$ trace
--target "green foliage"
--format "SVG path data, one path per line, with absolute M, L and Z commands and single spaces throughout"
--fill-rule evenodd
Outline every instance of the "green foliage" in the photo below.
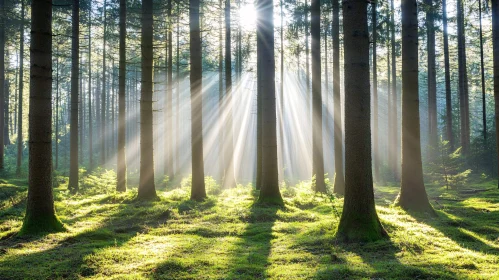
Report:
M 429 178 L 433 184 L 446 186 L 448 188 L 457 189 L 468 185 L 469 176 L 473 170 L 465 168 L 465 161 L 461 151 L 461 146 L 454 151 L 450 151 L 449 145 L 448 141 L 441 140 L 438 150 L 439 150 L 440 155 L 439 159 L 432 163 L 430 163 L 427 172 L 427 178 Z

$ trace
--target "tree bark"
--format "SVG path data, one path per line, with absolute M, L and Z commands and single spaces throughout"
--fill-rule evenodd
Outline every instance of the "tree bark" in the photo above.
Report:
M 494 80 L 494 91 L 495 113 L 496 138 L 499 139 L 499 1 L 492 1 L 492 19 L 493 41 L 493 58 Z M 499 159 L 499 141 L 496 141 L 496 150 Z M 499 188 L 499 182 L 498 185 Z
M 232 65 L 231 50 L 232 52 L 231 43 L 231 8 L 230 0 L 226 0 L 225 7 L 225 91 L 225 102 L 224 115 L 226 115 L 224 123 L 225 132 L 224 143 L 224 164 L 223 187 L 228 188 L 235 187 L 236 183 L 234 173 L 234 161 L 233 156 L 234 152 L 233 139 L 232 94 L 233 89 L 232 86 Z
M 482 20 L 482 4 L 481 0 L 478 1 L 479 9 L 479 25 L 480 41 L 480 45 L 481 79 L 482 101 L 482 117 L 483 131 L 484 145 L 486 149 L 488 149 L 487 144 L 487 130 L 486 107 L 486 98 L 485 81 L 484 58 L 483 43 Z
M 4 152 L 5 140 L 6 140 L 4 128 L 6 127 L 5 116 L 7 115 L 5 111 L 8 111 L 8 107 L 5 108 L 5 60 L 5 15 L 6 17 L 5 8 L 5 0 L 0 0 L 0 134 L 0 170 L 4 170 Z
M 77 193 L 79 188 L 78 183 L 78 132 L 79 96 L 79 0 L 72 0 L 72 47 L 71 58 L 72 62 L 71 75 L 71 94 L 70 101 L 71 105 L 70 128 L 70 170 L 68 188 L 71 193 Z
M 334 190 L 335 194 L 345 194 L 345 183 L 343 161 L 343 141 L 342 120 L 341 103 L 342 105 L 340 87 L 340 51 L 339 30 L 340 26 L 339 21 L 339 0 L 332 0 L 332 8 L 333 12 L 332 27 L 333 58 L 333 99 L 334 105 L 333 109 L 334 123 L 334 133 L 335 167 Z
M 88 89 L 89 102 L 88 107 L 89 120 L 88 124 L 89 136 L 89 170 L 92 170 L 94 165 L 93 160 L 93 121 L 92 116 L 93 118 L 92 103 L 92 62 L 91 64 L 92 58 L 92 46 L 91 41 L 92 35 L 91 30 L 92 24 L 91 26 L 92 1 L 89 1 L 88 20 L 88 34 L 89 38 L 88 45 Z
M 118 109 L 118 137 L 117 160 L 117 185 L 116 189 L 118 192 L 122 192 L 126 191 L 127 185 L 127 174 L 126 151 L 126 89 L 125 91 L 126 83 L 126 12 L 127 14 L 126 0 L 120 0 L 119 5 L 119 64 Z
M 141 25 L 142 29 L 141 48 L 142 57 L 141 66 L 141 79 L 140 118 L 140 167 L 138 195 L 139 199 L 153 199 L 157 197 L 155 188 L 154 173 L 153 132 L 153 0 L 142 0 L 142 20 Z
M 427 153 L 428 151 L 428 159 L 431 163 L 434 159 L 436 150 L 438 146 L 437 108 L 436 79 L 435 45 L 435 37 L 434 14 L 434 6 L 431 0 L 425 0 L 427 10 L 426 15 L 427 39 L 427 51 L 428 55 L 427 58 L 428 76 L 427 80 L 428 82 L 427 86 L 428 94 L 428 127 L 429 143 Z
M 29 149 L 29 165 L 28 194 L 26 212 L 20 235 L 37 233 L 63 231 L 64 227 L 55 214 L 52 190 L 52 106 L 51 102 L 52 82 L 52 0 L 32 1 L 31 10 L 30 76 Z
M 463 4 L 462 0 L 457 0 L 457 23 L 458 45 L 459 90 L 460 104 L 461 137 L 462 152 L 465 157 L 469 154 L 470 137 L 469 122 L 469 102 L 468 81 L 467 72 L 466 51 L 465 40 L 464 17 Z
M 18 104 L 17 139 L 17 152 L 16 173 L 19 177 L 21 174 L 21 169 L 23 153 L 23 93 L 23 89 L 24 85 L 23 81 L 24 73 L 24 30 L 25 8 L 25 1 L 21 0 L 21 10 L 20 33 L 20 38 L 19 71 L 19 87 Z
M 399 168 L 398 163 L 398 123 L 398 114 L 397 110 L 398 106 L 397 99 L 397 76 L 395 34 L 395 24 L 394 15 L 395 11 L 394 6 L 394 0 L 391 0 L 391 16 L 390 14 L 391 27 L 392 65 L 391 69 L 392 73 L 392 81 L 391 100 L 392 106 L 390 109 L 392 113 L 391 125 L 389 127 L 389 136 L 389 144 L 391 153 L 390 162 L 390 166 L 393 173 L 393 179 L 398 180 L 399 176 L 398 172 Z
M 402 166 L 401 189 L 398 197 L 396 203 L 406 210 L 420 211 L 433 213 L 433 209 L 428 200 L 423 179 L 423 173 L 421 155 L 419 102 L 418 69 L 418 29 L 417 6 L 416 0 L 403 0 L 401 5 L 402 15 Z
M 191 113 L 191 138 L 192 160 L 192 176 L 191 199 L 197 201 L 203 201 L 206 197 L 206 192 L 204 178 L 203 140 L 203 120 L 202 111 L 203 107 L 202 84 L 202 50 L 200 26 L 200 0 L 189 0 L 189 22 L 190 32 L 189 36 L 190 40 L 190 53 L 191 67 L 190 71 Z
M 379 154 L 378 131 L 378 92 L 377 69 L 377 2 L 372 0 L 372 38 L 373 48 L 372 55 L 373 87 L 373 101 L 372 99 L 373 113 L 372 117 L 373 119 L 373 153 L 374 179 L 376 182 L 379 178 Z
M 260 89 L 262 109 L 262 164 L 261 187 L 259 201 L 261 203 L 266 203 L 282 205 L 283 201 L 280 192 L 278 182 L 277 136 L 276 117 L 275 75 L 274 32 L 273 3 L 271 0 L 259 0 L 257 11 L 257 41 L 261 43 L 256 46 L 260 49 L 258 62 L 261 76 L 258 82 L 261 83 Z
M 107 107 L 106 106 L 106 96 L 108 96 L 107 90 L 106 77 L 106 43 L 107 35 L 106 37 L 107 27 L 107 18 L 106 16 L 107 0 L 104 0 L 103 9 L 103 53 L 102 57 L 103 61 L 102 68 L 103 66 L 102 73 L 102 79 L 101 100 L 101 104 L 100 102 L 101 107 L 100 130 L 100 153 L 101 165 L 105 166 L 106 160 L 107 132 L 106 125 L 107 121 L 106 116 L 107 116 L 106 111 Z
M 452 98 L 451 89 L 450 70 L 449 53 L 448 40 L 447 21 L 447 17 L 446 0 L 442 0 L 442 16 L 443 28 L 444 50 L 445 77 L 446 108 L 446 140 L 449 141 L 449 145 L 452 151 L 454 150 L 453 122 L 452 109 Z
M 173 81 L 173 76 L 172 43 L 172 23 L 171 19 L 172 15 L 172 0 L 168 0 L 168 8 L 167 17 L 168 15 L 167 23 L 168 27 L 167 38 L 167 48 L 168 52 L 167 57 L 167 76 L 166 115 L 166 127 L 165 125 L 167 135 L 172 135 L 173 133 L 173 91 L 172 93 L 173 87 L 172 85 Z M 173 161 L 173 145 L 174 137 L 165 137 L 166 144 L 165 155 L 165 167 L 164 174 L 169 176 L 170 179 L 173 179 L 174 174 Z
M 224 133 L 223 129 L 224 125 L 223 117 L 224 119 L 223 106 L 224 89 L 223 80 L 223 30 L 223 16 L 225 12 L 223 1 L 219 0 L 219 5 L 220 11 L 218 19 L 219 27 L 219 40 L 218 57 L 219 91 L 219 104 L 218 102 L 219 110 L 219 124 L 218 122 L 219 128 L 219 158 L 218 156 L 220 178 L 223 183 L 225 169 L 224 160 L 223 143 L 225 143 L 224 138 Z
M 313 105 L 312 109 L 313 147 L 313 176 L 315 176 L 315 180 L 314 191 L 325 193 L 326 189 L 324 178 L 323 140 L 322 115 L 321 65 L 320 29 L 320 0 L 311 0 L 311 31 L 312 43 L 311 47 L 312 57 L 312 89 Z
M 337 236 L 341 239 L 348 241 L 373 241 L 386 237 L 387 235 L 380 222 L 376 213 L 373 188 L 370 126 L 370 90 L 369 67 L 369 40 L 367 10 L 367 2 L 362 0 L 345 0 L 343 2 L 345 69 L 345 155 L 345 195 L 343 211 L 338 228 Z

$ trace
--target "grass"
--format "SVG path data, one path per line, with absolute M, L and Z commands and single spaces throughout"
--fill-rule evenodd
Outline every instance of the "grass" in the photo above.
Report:
M 85 173 L 81 184 L 83 194 L 71 196 L 67 190 L 67 179 L 57 178 L 60 185 L 55 188 L 56 209 L 59 217 L 70 230 L 66 232 L 30 237 L 17 237 L 24 213 L 27 184 L 25 180 L 15 179 L 0 180 L 0 279 L 232 279 L 270 278 L 275 279 L 499 279 L 499 192 L 492 183 L 472 185 L 468 189 L 491 189 L 483 192 L 463 192 L 435 186 L 428 186 L 429 197 L 439 216 L 429 217 L 408 213 L 391 205 L 399 189 L 392 186 L 376 187 L 377 210 L 383 224 L 390 236 L 389 240 L 360 244 L 348 244 L 337 242 L 334 238 L 343 200 L 317 195 L 310 191 L 310 184 L 302 183 L 292 187 L 282 187 L 285 207 L 272 207 L 255 204 L 258 194 L 249 185 L 221 191 L 211 178 L 208 182 L 209 199 L 201 203 L 189 201 L 189 178 L 184 179 L 178 188 L 168 185 L 157 192 L 161 200 L 150 202 L 136 201 L 136 188 L 121 195 L 113 191 L 113 172 L 106 172 L 99 175 Z

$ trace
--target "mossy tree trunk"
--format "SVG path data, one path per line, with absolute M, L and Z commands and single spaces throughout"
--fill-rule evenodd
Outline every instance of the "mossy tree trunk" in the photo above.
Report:
M 126 4 L 126 0 L 120 0 L 119 5 L 119 55 L 118 102 L 118 137 L 117 160 L 117 185 L 116 190 L 120 192 L 126 191 L 127 185 L 127 174 L 126 151 L 126 89 L 125 91 L 126 85 L 126 13 L 127 9 Z
M 424 184 L 421 154 L 420 133 L 419 97 L 418 74 L 418 31 L 417 4 L 416 0 L 403 0 L 401 5 L 402 9 L 402 166 L 401 189 L 396 204 L 407 210 L 429 212 L 433 212 L 433 209 L 429 202 Z
M 387 235 L 380 222 L 376 213 L 373 189 L 371 144 L 370 125 L 370 108 L 369 37 L 367 20 L 367 1 L 359 0 L 348 0 L 343 2 L 345 58 L 345 182 L 345 195 L 343 211 L 338 228 L 337 236 L 341 239 L 347 241 L 372 241 L 380 239 Z
M 326 189 L 324 178 L 323 140 L 322 108 L 321 58 L 320 31 L 321 31 L 320 24 L 320 0 L 311 0 L 311 36 L 312 42 L 311 46 L 312 58 L 312 99 L 313 103 L 312 110 L 312 125 L 313 133 L 312 137 L 313 162 L 313 176 L 315 176 L 315 191 L 325 193 Z
M 43 232 L 52 232 L 61 231 L 65 228 L 56 216 L 55 212 L 52 189 L 52 87 L 52 0 L 32 1 L 31 8 L 31 38 L 30 53 L 31 67 L 30 71 L 29 128 L 29 182 L 26 213 L 20 234 L 35 234 Z
M 278 184 L 277 134 L 276 119 L 275 69 L 274 36 L 273 2 L 269 0 L 258 0 L 257 31 L 257 44 L 259 59 L 258 57 L 259 70 L 261 75 L 258 81 L 260 89 L 262 112 L 262 163 L 261 186 L 259 202 L 279 205 L 283 203 Z
M 78 137 L 79 129 L 78 125 L 79 103 L 79 40 L 79 0 L 72 0 L 72 51 L 71 58 L 72 62 L 71 73 L 71 93 L 70 100 L 71 104 L 70 121 L 70 170 L 68 188 L 71 193 L 77 193 L 79 188 L 78 183 Z
M 206 197 L 206 192 L 204 178 L 203 138 L 202 109 L 202 49 L 200 29 L 200 0 L 191 0 L 189 1 L 190 53 L 190 57 L 191 67 L 190 71 L 191 113 L 191 138 L 192 160 L 192 176 L 191 199 L 197 201 L 203 201 Z
M 345 194 L 345 183 L 343 161 L 343 142 L 342 119 L 341 105 L 342 103 L 341 97 L 340 76 L 340 50 L 339 31 L 340 27 L 339 20 L 339 13 L 340 9 L 339 4 L 339 0 L 332 0 L 332 9 L 333 13 L 332 26 L 333 62 L 333 95 L 334 137 L 335 176 L 334 179 L 334 193 L 339 194 Z
M 156 198 L 154 175 L 153 131 L 153 55 L 153 0 L 143 0 L 142 5 L 142 28 L 141 49 L 142 57 L 141 70 L 142 78 L 141 88 L 140 111 L 140 175 L 138 193 L 139 199 L 151 199 Z

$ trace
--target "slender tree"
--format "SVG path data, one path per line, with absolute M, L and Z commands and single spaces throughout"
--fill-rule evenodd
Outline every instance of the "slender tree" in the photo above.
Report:
M 311 0 L 311 31 L 312 43 L 311 47 L 312 57 L 312 96 L 313 104 L 312 108 L 313 146 L 313 176 L 315 176 L 315 191 L 326 193 L 326 188 L 324 178 L 323 140 L 322 115 L 321 67 L 320 26 L 320 0 Z
M 402 16 L 402 166 L 401 189 L 398 197 L 396 203 L 405 209 L 417 211 L 434 212 L 429 202 L 424 185 L 421 155 L 419 102 L 418 69 L 418 33 L 417 0 L 403 0 L 401 4 Z
M 493 41 L 493 58 L 494 80 L 494 90 L 495 112 L 496 137 L 499 140 L 499 1 L 492 1 L 492 19 Z M 498 155 L 499 159 L 499 141 L 496 141 L 496 148 Z M 498 182 L 498 188 L 499 186 L 499 180 Z
M 376 214 L 373 188 L 370 126 L 370 101 L 369 56 L 369 40 L 367 10 L 367 1 L 359 0 L 345 0 L 343 4 L 343 16 L 345 70 L 345 167 L 345 196 L 343 210 L 338 229 L 337 236 L 341 239 L 348 241 L 372 241 L 380 239 L 387 235 Z
M 264 203 L 279 204 L 283 203 L 279 188 L 278 181 L 277 139 L 276 120 L 275 72 L 274 45 L 274 36 L 273 1 L 269 0 L 259 0 L 257 11 L 257 47 L 261 50 L 257 50 L 259 58 L 258 59 L 260 78 L 258 81 L 260 89 L 259 95 L 261 95 L 262 125 L 262 163 L 261 186 L 259 202 Z
M 4 169 L 4 140 L 6 139 L 4 135 L 5 117 L 7 115 L 4 111 L 9 109 L 4 107 L 5 105 L 5 43 L 5 0 L 0 0 L 0 134 L 0 170 Z
M 52 0 L 32 1 L 31 11 L 30 76 L 29 151 L 29 165 L 28 194 L 26 212 L 22 228 L 20 234 L 32 234 L 36 233 L 61 231 L 65 228 L 56 216 L 53 199 L 52 188 L 52 106 L 51 102 L 52 82 Z
M 256 142 L 257 151 L 256 160 L 256 179 L 255 186 L 257 190 L 261 190 L 262 182 L 262 171 L 263 149 L 262 147 L 263 143 L 262 133 L 263 129 L 263 112 L 262 108 L 263 106 L 262 87 L 262 83 L 261 79 L 262 75 L 261 66 L 262 68 L 262 62 L 260 62 L 262 55 L 262 51 L 263 47 L 262 44 L 262 40 L 258 40 L 257 36 L 257 131 L 256 135 L 257 139 Z M 258 35 L 258 29 L 257 32 Z
M 372 45 L 373 43 L 372 52 L 372 63 L 373 91 L 373 99 L 372 103 L 373 109 L 373 116 L 372 114 L 373 122 L 373 150 L 374 180 L 379 180 L 379 155 L 378 132 L 378 92 L 377 69 L 377 1 L 372 1 L 372 18 L 371 16 L 372 24 Z
M 141 49 L 142 58 L 141 65 L 142 80 L 141 87 L 140 112 L 140 167 L 138 195 L 139 199 L 152 199 L 157 197 L 155 188 L 154 175 L 153 132 L 153 59 L 153 0 L 142 0 L 142 17 L 141 28 L 142 26 Z
M 306 71 L 305 69 L 306 75 L 306 93 L 307 115 L 309 119 L 310 117 L 312 112 L 311 108 L 311 104 L 310 81 L 310 65 L 309 58 L 310 50 L 309 45 L 310 47 L 309 38 L 309 7 L 308 0 L 305 0 L 304 10 L 305 14 L 305 63 Z
M 202 49 L 200 23 L 200 0 L 189 0 L 190 52 L 191 67 L 190 72 L 191 112 L 191 137 L 192 159 L 192 176 L 191 199 L 197 201 L 203 201 L 206 197 L 206 192 L 204 178 L 203 140 L 202 107 Z
M 334 192 L 338 194 L 345 194 L 345 181 L 343 168 L 343 141 L 342 120 L 341 103 L 342 105 L 340 89 L 340 50 L 339 31 L 340 27 L 339 20 L 339 12 L 340 8 L 339 4 L 339 0 L 332 0 L 332 9 L 333 13 L 332 26 L 333 61 L 333 99 L 334 105 L 333 109 L 334 123 L 334 131 L 335 169 L 334 188 Z
M 21 169 L 23 149 L 23 89 L 24 85 L 23 81 L 24 73 L 24 30 L 25 8 L 25 1 L 21 0 L 21 10 L 20 33 L 20 42 L 19 65 L 19 71 L 18 104 L 17 139 L 17 154 L 16 173 L 18 176 L 21 175 Z
M 92 46 L 91 42 L 92 34 L 91 32 L 92 24 L 91 25 L 92 19 L 91 15 L 92 13 L 92 1 L 89 1 L 88 20 L 88 78 L 88 94 L 89 98 L 88 109 L 89 120 L 88 124 L 89 140 L 89 169 L 92 170 L 93 168 L 93 121 L 92 116 L 93 118 L 92 103 L 92 61 Z
M 179 146 L 180 132 L 180 39 L 179 41 L 180 33 L 180 19 L 181 13 L 179 2 L 177 2 L 177 11 L 176 34 L 176 78 L 175 76 L 176 82 L 176 125 L 177 131 L 176 136 L 176 143 L 177 147 L 175 150 L 176 174 L 180 171 L 179 164 L 180 166 L 179 156 L 180 144 Z
M 172 41 L 172 20 L 171 22 L 172 14 L 172 0 L 168 0 L 167 13 L 167 28 L 168 26 L 167 35 L 167 51 L 168 49 L 167 58 L 167 84 L 166 107 L 166 124 L 165 128 L 167 133 L 171 135 L 173 132 L 173 119 L 172 115 L 173 111 L 173 84 L 173 76 Z M 169 178 L 173 178 L 174 174 L 173 165 L 173 137 L 165 137 L 166 142 L 165 157 L 165 167 L 164 174 L 169 176 Z
M 100 147 L 101 163 L 102 165 L 106 164 L 106 150 L 107 132 L 106 128 L 107 118 L 106 110 L 107 110 L 106 102 L 106 98 L 109 94 L 107 93 L 106 72 L 106 60 L 107 56 L 106 52 L 107 32 L 107 16 L 106 12 L 107 6 L 107 0 L 104 0 L 103 9 L 103 42 L 102 49 L 103 47 L 102 60 L 102 78 L 101 101 L 100 103 L 101 107 L 100 115 L 101 113 L 100 122 L 101 120 L 100 127 Z
M 435 149 L 437 148 L 438 142 L 437 111 L 436 78 L 435 46 L 434 5 L 432 0 L 425 0 L 426 8 L 426 17 L 427 39 L 427 58 L 428 76 L 427 80 L 428 92 L 428 133 L 429 137 L 428 158 L 432 162 L 434 159 Z
M 218 159 L 219 165 L 220 178 L 223 180 L 225 167 L 224 162 L 224 156 L 223 149 L 224 137 L 223 124 L 224 126 L 223 117 L 223 98 L 224 94 L 223 77 L 223 16 L 225 12 L 222 0 L 219 0 L 219 5 L 220 11 L 218 19 L 219 29 L 219 39 L 218 54 L 219 88 L 219 105 L 218 103 L 219 109 L 219 144 L 220 150 Z
M 72 53 L 71 57 L 72 61 L 71 76 L 71 95 L 70 99 L 71 104 L 70 131 L 70 170 L 68 188 L 72 193 L 77 193 L 79 188 L 78 183 L 78 128 L 79 98 L 78 100 L 79 90 L 78 86 L 79 78 L 79 0 L 73 0 L 72 7 Z
M 233 139 L 232 96 L 232 80 L 231 39 L 231 5 L 230 0 L 226 0 L 225 5 L 225 90 L 225 102 L 224 115 L 226 115 L 224 123 L 225 130 L 224 145 L 224 165 L 223 184 L 224 188 L 234 187 L 235 183 L 233 155 L 234 154 Z
M 391 27 L 391 49 L 392 53 L 391 60 L 392 64 L 391 68 L 392 74 L 391 73 L 392 78 L 391 101 L 392 107 L 388 110 L 392 111 L 391 123 L 389 127 L 389 144 L 391 155 L 390 159 L 389 164 L 393 173 L 394 180 L 397 180 L 399 176 L 398 173 L 397 159 L 398 155 L 397 144 L 398 127 L 397 98 L 397 66 L 396 55 L 395 32 L 395 24 L 394 15 L 395 11 L 394 6 L 394 0 L 391 0 L 391 13 L 390 17 Z
M 452 98 L 451 89 L 450 70 L 449 51 L 448 40 L 447 21 L 447 17 L 446 0 L 442 0 L 442 15 L 443 29 L 444 51 L 445 77 L 445 84 L 446 106 L 446 119 L 445 123 L 446 127 L 446 139 L 449 141 L 449 145 L 452 151 L 454 149 L 453 123 L 452 108 Z
M 479 22 L 480 44 L 480 59 L 481 75 L 481 79 L 482 101 L 482 117 L 483 131 L 483 135 L 485 146 L 486 148 L 487 146 L 487 129 L 486 106 L 486 98 L 485 81 L 484 58 L 483 42 L 482 21 L 482 1 L 480 0 L 478 1 L 479 9 Z
M 457 0 L 457 16 L 458 62 L 459 83 L 460 111 L 461 137 L 460 136 L 463 155 L 467 156 L 469 153 L 470 138 L 469 121 L 469 103 L 468 80 L 467 73 L 466 50 L 465 38 L 464 15 L 463 0 Z
M 118 103 L 118 129 L 117 170 L 117 191 L 122 192 L 126 191 L 127 185 L 127 174 L 126 151 L 126 89 L 125 91 L 126 83 L 126 15 L 127 9 L 126 4 L 126 0 L 120 0 L 119 5 L 119 31 L 120 29 L 119 38 L 119 70 Z

